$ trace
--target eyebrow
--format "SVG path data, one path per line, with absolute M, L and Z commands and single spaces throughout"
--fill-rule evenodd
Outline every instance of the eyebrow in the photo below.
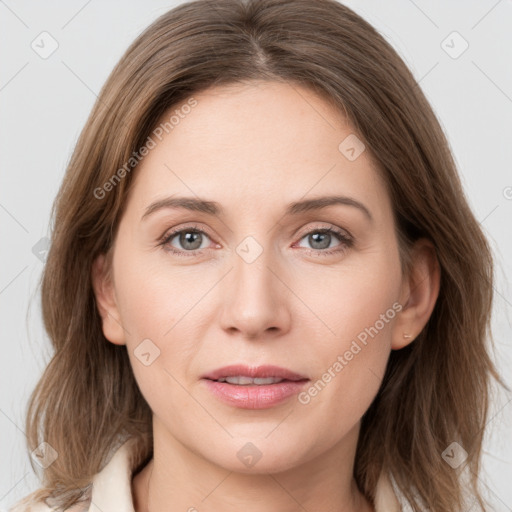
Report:
M 141 219 L 143 220 L 155 212 L 162 209 L 185 209 L 191 211 L 199 212 L 211 215 L 222 215 L 224 211 L 220 204 L 214 201 L 210 201 L 191 197 L 178 197 L 172 196 L 156 201 L 147 207 Z M 341 205 L 350 206 L 358 209 L 372 222 L 373 218 L 371 213 L 367 207 L 362 203 L 351 197 L 336 195 L 327 196 L 293 202 L 288 205 L 284 215 L 297 215 L 306 212 L 318 210 L 334 205 Z

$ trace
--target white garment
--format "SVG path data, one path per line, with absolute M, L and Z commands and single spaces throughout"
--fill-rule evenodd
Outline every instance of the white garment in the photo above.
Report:
M 90 501 L 74 505 L 68 512 L 134 512 L 132 496 L 132 482 L 133 464 L 131 440 L 128 440 L 116 450 L 110 460 L 101 471 L 96 474 L 92 482 L 92 493 Z M 379 479 L 376 490 L 375 507 L 375 512 L 398 512 L 402 510 L 387 476 L 383 473 Z M 9 512 L 54 512 L 52 508 L 40 502 L 31 505 L 17 506 Z

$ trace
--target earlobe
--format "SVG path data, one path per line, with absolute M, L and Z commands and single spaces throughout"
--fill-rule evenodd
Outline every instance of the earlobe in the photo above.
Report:
M 122 325 L 117 302 L 115 297 L 114 284 L 111 276 L 110 265 L 105 254 L 101 254 L 94 260 L 91 270 L 91 279 L 99 315 L 101 316 L 103 333 L 106 339 L 115 344 L 122 345 L 126 344 L 125 336 L 125 332 Z
M 422 239 L 417 241 L 412 250 L 410 272 L 408 276 L 404 276 L 401 296 L 403 307 L 396 320 L 393 330 L 391 348 L 395 350 L 399 350 L 414 341 L 426 325 L 432 313 L 439 294 L 440 284 L 440 268 L 434 245 L 428 239 Z

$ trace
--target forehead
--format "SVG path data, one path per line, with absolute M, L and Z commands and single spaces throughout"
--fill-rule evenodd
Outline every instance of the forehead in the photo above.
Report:
M 369 152 L 365 149 L 357 156 L 363 147 L 349 122 L 339 110 L 307 88 L 280 82 L 255 82 L 251 83 L 216 87 L 191 96 L 193 103 L 189 99 L 169 109 L 156 125 L 151 136 L 155 144 L 136 169 L 133 199 L 139 210 L 159 196 L 174 194 L 196 195 L 228 203 L 238 199 L 238 208 L 266 208 L 269 204 L 288 203 L 308 195 L 331 193 L 353 194 L 365 202 L 386 202 L 385 186 Z M 356 151 L 356 157 L 345 151 L 352 146 Z M 194 104 L 192 108 L 183 108 L 188 104 Z

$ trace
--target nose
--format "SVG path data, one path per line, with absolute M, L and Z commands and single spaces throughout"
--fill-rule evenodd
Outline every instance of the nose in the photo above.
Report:
M 283 281 L 287 282 L 280 274 L 268 251 L 264 251 L 255 261 L 249 263 L 237 254 L 233 255 L 234 267 L 225 279 L 221 290 L 223 305 L 221 316 L 222 328 L 232 335 L 237 333 L 244 338 L 251 339 L 261 339 L 279 336 L 286 332 L 290 329 L 291 319 L 289 305 L 290 293 Z

